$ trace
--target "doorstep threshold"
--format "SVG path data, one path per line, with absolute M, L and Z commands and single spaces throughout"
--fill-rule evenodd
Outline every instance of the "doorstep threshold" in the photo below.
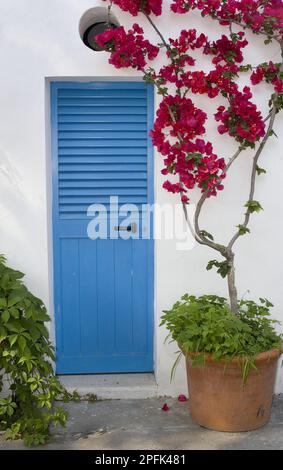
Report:
M 148 373 L 130 374 L 110 374 L 76 375 L 58 375 L 58 377 L 63 386 L 70 392 L 77 391 L 82 397 L 91 394 L 95 394 L 99 400 L 114 399 L 143 399 L 157 397 L 157 384 L 153 373 Z

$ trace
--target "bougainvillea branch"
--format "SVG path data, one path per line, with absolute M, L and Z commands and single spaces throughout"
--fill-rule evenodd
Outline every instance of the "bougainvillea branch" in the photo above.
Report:
M 246 30 L 263 37 L 266 45 L 274 41 L 283 49 L 283 9 L 282 0 L 172 0 L 171 9 L 174 14 L 188 14 L 192 10 L 198 10 L 203 17 L 207 16 L 216 21 L 224 28 L 224 32 L 217 40 L 211 41 L 203 32 L 199 33 L 194 29 L 182 30 L 177 38 L 167 40 L 150 15 L 160 16 L 162 12 L 162 0 L 105 0 L 110 6 L 114 4 L 135 17 L 141 13 L 145 16 L 161 40 L 161 44 L 153 44 L 145 38 L 143 30 L 136 22 L 128 32 L 122 27 L 108 30 L 95 38 L 105 50 L 110 52 L 109 62 L 117 68 L 130 67 L 141 72 L 145 81 L 154 84 L 161 99 L 151 136 L 155 147 L 165 160 L 162 174 L 168 178 L 163 185 L 165 190 L 179 195 L 183 206 L 185 217 L 198 243 L 210 247 L 222 256 L 223 261 L 213 260 L 208 263 L 207 270 L 215 266 L 222 277 L 227 277 L 231 310 L 237 314 L 237 295 L 233 246 L 239 237 L 249 232 L 248 225 L 252 213 L 260 211 L 260 203 L 254 200 L 256 177 L 265 171 L 258 166 L 259 158 L 268 140 L 273 134 L 273 127 L 276 115 L 283 107 L 283 72 L 282 63 L 268 62 L 254 66 L 244 63 L 244 50 L 249 44 L 245 34 Z M 249 194 L 243 223 L 238 225 L 237 231 L 228 244 L 217 243 L 209 232 L 200 227 L 200 217 L 205 202 L 224 188 L 223 183 L 234 162 L 248 148 L 256 151 L 252 163 Z M 211 142 L 205 140 L 207 113 L 194 104 L 193 95 L 206 95 L 209 99 L 218 98 L 223 102 L 215 111 L 218 134 L 229 135 L 239 146 L 234 155 L 225 161 L 225 157 L 216 155 Z M 268 114 L 265 118 L 252 100 L 253 96 L 250 86 L 254 86 L 264 81 L 272 86 Z M 197 203 L 193 227 L 189 220 L 187 207 L 190 202 L 190 193 L 198 188 L 202 193 Z M 193 53 L 198 50 L 211 62 L 211 70 L 207 73 L 194 67 L 197 62 Z M 251 72 L 249 84 L 241 88 L 236 81 L 240 74 Z M 162 51 L 165 55 L 163 65 L 159 70 L 155 70 L 151 63 Z
M 170 50 L 170 47 L 166 41 L 164 37 L 151 18 L 149 14 L 144 13 L 144 14 L 148 21 L 154 29 L 160 38 L 162 42 L 162 44 L 167 48 L 165 49 Z

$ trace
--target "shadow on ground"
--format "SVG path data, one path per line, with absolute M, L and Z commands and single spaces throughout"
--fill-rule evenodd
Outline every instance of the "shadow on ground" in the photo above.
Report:
M 252 432 L 242 433 L 222 433 L 210 431 L 200 427 L 192 421 L 187 408 L 187 403 L 180 403 L 174 399 L 157 398 L 142 400 L 117 400 L 101 401 L 94 403 L 84 402 L 67 404 L 66 408 L 70 415 L 66 428 L 54 434 L 53 440 L 42 448 L 48 450 L 58 449 L 75 450 L 130 450 L 134 449 L 153 450 L 198 450 L 237 449 L 268 450 L 279 449 L 283 450 L 283 396 L 275 398 L 270 423 L 261 429 Z M 2 436 L 0 440 L 0 450 L 9 449 L 23 449 L 24 447 L 21 441 L 13 442 L 6 442 Z M 170 408 L 168 412 L 161 411 L 165 400 Z

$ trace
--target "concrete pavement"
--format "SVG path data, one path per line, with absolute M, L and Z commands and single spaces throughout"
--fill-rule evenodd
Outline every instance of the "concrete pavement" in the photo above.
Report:
M 256 431 L 244 433 L 222 433 L 210 431 L 200 427 L 192 421 L 187 408 L 187 403 L 181 403 L 174 399 L 159 398 L 122 400 L 108 400 L 92 403 L 86 402 L 64 404 L 71 415 L 65 429 L 55 431 L 52 441 L 42 448 L 48 450 L 58 449 L 89 450 L 130 450 L 134 449 L 153 450 L 191 450 L 253 449 L 258 450 L 265 449 L 272 450 L 279 449 L 283 450 L 283 396 L 277 396 L 274 400 L 271 420 L 269 424 Z M 0 436 L 0 450 L 9 449 L 23 449 L 24 447 L 21 441 L 11 442 L 4 441 L 3 436 Z M 161 409 L 165 401 L 169 407 L 169 411 L 165 412 Z

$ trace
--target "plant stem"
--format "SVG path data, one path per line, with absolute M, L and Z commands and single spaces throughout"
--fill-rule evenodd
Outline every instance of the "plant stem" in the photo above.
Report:
M 230 306 L 232 313 L 237 314 L 238 308 L 238 298 L 236 285 L 235 276 L 234 254 L 234 253 L 230 252 L 228 261 L 229 267 L 229 271 L 227 275 L 228 289 L 230 302 Z
M 161 39 L 161 40 L 163 44 L 166 48 L 168 50 L 170 50 L 170 46 L 169 45 L 166 41 L 164 37 L 151 18 L 150 15 L 149 15 L 144 12 L 143 13 L 149 22 Z
M 226 25 L 229 26 L 230 31 L 231 33 L 231 26 L 234 24 L 240 27 L 244 30 L 250 30 L 254 33 L 253 34 L 266 36 L 266 32 L 261 30 L 254 31 L 253 32 L 249 26 L 245 25 L 239 21 L 238 21 L 234 19 L 230 19 L 226 18 L 224 21 L 230 24 Z M 210 15 L 209 15 L 211 19 L 218 21 L 218 22 L 223 21 L 223 19 L 216 16 Z M 279 42 L 280 38 L 279 36 L 275 36 L 274 34 L 273 38 L 277 41 Z

